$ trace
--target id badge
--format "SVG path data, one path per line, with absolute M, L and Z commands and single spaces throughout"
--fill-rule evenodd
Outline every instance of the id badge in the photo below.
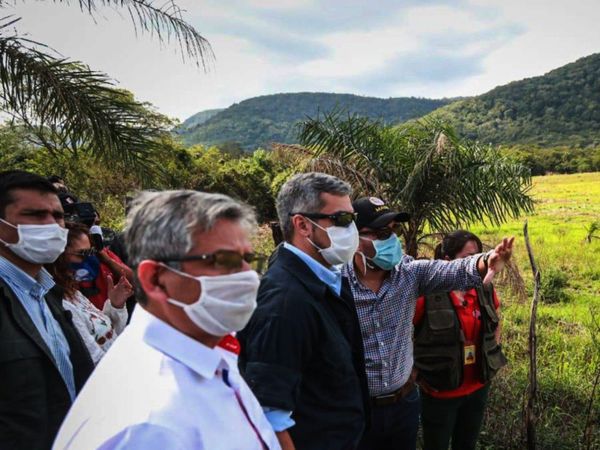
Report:
M 475 364 L 476 360 L 476 346 L 474 345 L 465 345 L 464 348 L 464 365 L 468 365 Z

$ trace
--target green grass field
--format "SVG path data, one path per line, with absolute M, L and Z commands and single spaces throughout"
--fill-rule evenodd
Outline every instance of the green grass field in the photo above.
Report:
M 537 202 L 535 213 L 493 229 L 480 225 L 471 228 L 486 242 L 493 243 L 503 236 L 516 235 L 516 261 L 525 280 L 528 294 L 527 301 L 520 300 L 506 288 L 501 288 L 503 308 L 503 344 L 511 364 L 495 379 L 481 442 L 483 448 L 524 448 L 523 410 L 527 380 L 528 359 L 527 341 L 533 284 L 523 236 L 523 223 L 527 218 L 532 246 L 542 275 L 545 299 L 539 306 L 537 327 L 538 343 L 538 449 L 559 449 L 600 448 L 600 393 L 596 392 L 588 422 L 588 413 L 593 383 L 600 364 L 600 239 L 593 239 L 591 244 L 586 241 L 586 228 L 595 220 L 600 220 L 600 173 L 546 176 L 534 178 L 532 193 Z M 586 422 L 593 424 L 585 439 Z

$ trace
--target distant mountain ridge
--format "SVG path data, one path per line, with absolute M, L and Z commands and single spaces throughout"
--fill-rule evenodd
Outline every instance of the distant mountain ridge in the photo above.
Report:
M 182 131 L 191 129 L 205 122 L 223 110 L 223 108 L 218 109 L 214 109 L 204 110 L 197 113 L 191 116 L 181 123 L 177 128 Z
M 513 82 L 496 88 L 479 96 L 460 100 L 432 112 L 428 116 L 439 118 L 453 125 L 460 135 L 487 143 L 533 145 L 541 147 L 552 147 L 562 145 L 573 147 L 600 146 L 600 52 L 583 58 L 551 71 L 544 75 Z
M 240 144 L 245 150 L 253 150 L 270 142 L 293 143 L 297 142 L 297 123 L 308 117 L 314 117 L 320 112 L 329 112 L 335 109 L 346 111 L 379 120 L 389 124 L 394 124 L 422 116 L 450 102 L 446 99 L 438 100 L 411 97 L 386 99 L 371 97 L 365 97 L 349 94 L 315 93 L 296 93 L 276 94 L 250 98 L 211 115 L 207 120 L 194 122 L 197 116 L 204 118 L 207 111 L 203 111 L 187 119 L 176 131 L 188 145 L 198 144 L 215 145 L 234 142 Z
M 244 150 L 252 150 L 270 142 L 297 143 L 297 123 L 308 116 L 313 117 L 320 112 L 328 112 L 336 108 L 391 124 L 395 124 L 422 117 L 442 119 L 454 126 L 459 135 L 487 143 L 547 147 L 563 146 L 574 147 L 600 146 L 600 53 L 596 53 L 551 71 L 543 75 L 509 83 L 478 96 L 458 99 L 388 98 L 363 97 L 349 94 L 315 93 L 308 92 L 270 95 L 251 98 L 221 110 L 202 111 L 186 120 L 177 131 L 187 145 L 199 143 L 207 145 L 224 144 L 239 144 Z

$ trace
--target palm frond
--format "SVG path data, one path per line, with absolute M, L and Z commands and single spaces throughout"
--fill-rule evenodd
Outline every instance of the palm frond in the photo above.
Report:
M 297 168 L 298 172 L 316 171 L 326 173 L 335 176 L 348 182 L 353 188 L 353 197 L 358 197 L 368 195 L 382 195 L 383 189 L 376 177 L 372 176 L 372 171 L 358 170 L 352 165 L 345 164 L 338 159 L 329 157 L 326 153 L 321 156 L 315 156 L 317 152 L 306 147 L 296 144 L 285 144 L 272 142 L 268 145 L 272 153 L 277 160 L 288 166 Z
M 324 114 L 322 120 L 320 116 L 314 118 L 308 118 L 300 124 L 299 140 L 301 144 L 311 148 L 314 152 L 314 156 L 318 157 L 325 153 L 334 157 L 346 164 L 351 164 L 358 170 L 370 169 L 376 172 L 381 181 L 385 181 L 385 172 L 381 167 L 382 145 L 380 133 L 380 124 L 372 121 L 368 118 L 355 115 L 349 115 L 343 119 L 343 113 L 337 109 L 332 112 Z
M 56 58 L 35 48 L 29 48 L 16 36 L 0 36 L 0 110 L 25 123 L 50 151 L 67 148 L 73 151 L 83 148 L 105 161 L 121 161 L 143 172 L 148 172 L 147 156 L 160 146 L 160 139 L 166 135 L 167 130 L 160 116 L 134 100 L 130 93 L 115 88 L 111 81 L 105 74 L 93 71 L 81 63 Z

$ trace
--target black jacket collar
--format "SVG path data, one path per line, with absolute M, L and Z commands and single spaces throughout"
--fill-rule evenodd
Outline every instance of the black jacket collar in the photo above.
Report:
M 352 300 L 348 283 L 346 277 L 342 278 L 342 287 L 340 296 L 333 292 L 311 269 L 306 263 L 295 254 L 283 246 L 279 246 L 276 250 L 276 254 L 272 265 L 277 266 L 289 273 L 293 277 L 303 284 L 315 299 L 324 299 L 328 294 L 334 297 L 342 300 L 349 304 L 348 299 Z

